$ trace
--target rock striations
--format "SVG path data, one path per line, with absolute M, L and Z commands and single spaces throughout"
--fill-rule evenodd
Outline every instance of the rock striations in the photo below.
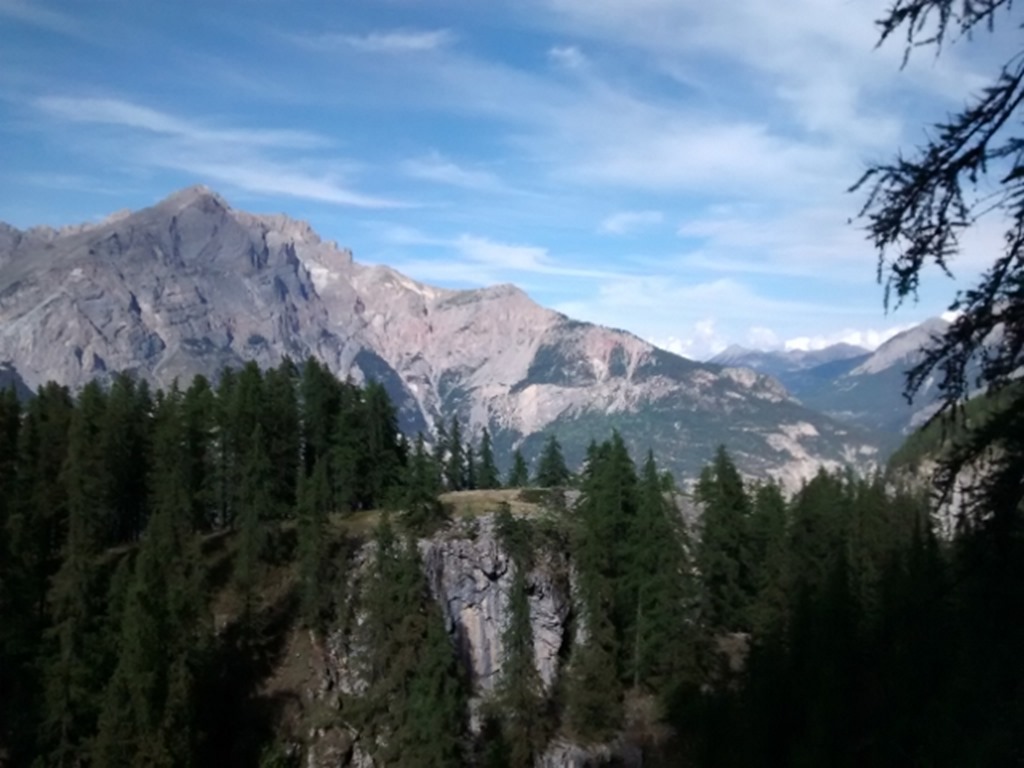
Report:
M 387 267 L 358 265 L 349 251 L 320 239 L 307 224 L 279 215 L 265 216 L 236 211 L 209 189 L 194 186 L 149 208 L 74 228 L 20 230 L 0 225 L 0 364 L 33 388 L 51 379 L 75 387 L 122 369 L 161 386 L 202 374 L 213 379 L 222 368 L 255 359 L 261 366 L 315 355 L 340 376 L 380 379 L 398 404 L 403 429 L 429 431 L 437 418 L 457 416 L 475 432 L 488 425 L 500 463 L 517 447 L 534 456 L 549 431 L 557 433 L 571 462 L 580 463 L 590 439 L 617 427 L 638 456 L 652 447 L 668 467 L 691 478 L 720 442 L 727 445 L 745 471 L 795 483 L 822 467 L 873 463 L 877 446 L 869 436 L 800 406 L 773 379 L 744 370 L 692 362 L 656 348 L 629 333 L 578 322 L 540 306 L 512 285 L 457 291 L 423 285 Z

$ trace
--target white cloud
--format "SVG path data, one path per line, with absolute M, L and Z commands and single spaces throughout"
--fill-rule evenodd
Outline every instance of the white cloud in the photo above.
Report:
M 392 208 L 406 206 L 402 202 L 357 191 L 345 184 L 336 174 L 322 169 L 331 167 L 331 161 L 318 157 L 315 171 L 304 169 L 312 165 L 300 152 L 327 148 L 331 143 L 318 134 L 293 130 L 214 127 L 207 122 L 192 120 L 123 100 L 67 97 L 45 97 L 35 100 L 35 106 L 44 113 L 60 121 L 108 126 L 127 132 L 127 140 L 119 135 L 115 150 L 118 162 L 131 161 L 146 167 L 178 170 L 258 194 L 279 195 L 359 208 Z M 80 146 L 89 147 L 89 140 L 80 134 L 75 137 Z M 289 156 L 283 159 L 278 156 L 284 150 Z
M 407 207 L 403 202 L 359 193 L 349 189 L 329 177 L 298 171 L 289 167 L 260 161 L 221 163 L 207 159 L 183 157 L 169 158 L 152 158 L 155 163 L 220 181 L 250 192 L 262 194 L 273 194 L 358 208 L 380 209 Z
M 452 32 L 446 29 L 437 30 L 397 30 L 382 32 L 372 32 L 361 36 L 351 35 L 326 36 L 320 39 L 325 43 L 332 41 L 340 42 L 358 50 L 375 53 L 395 54 L 435 51 L 446 47 L 453 43 L 455 38 Z
M 6 17 L 47 30 L 75 37 L 84 37 L 81 24 L 68 15 L 42 7 L 38 2 L 29 3 L 22 0 L 0 0 L 0 16 Z
M 552 62 L 566 69 L 578 71 L 584 69 L 588 64 L 588 59 L 578 47 L 573 45 L 555 46 L 549 49 L 548 55 Z
M 407 160 L 402 165 L 402 170 L 411 177 L 469 189 L 485 191 L 497 191 L 503 189 L 503 184 L 494 174 L 484 171 L 465 168 L 446 158 L 434 150 L 425 156 Z
M 664 219 L 661 211 L 649 210 L 641 211 L 622 211 L 611 214 L 602 221 L 599 228 L 601 232 L 612 234 L 623 234 L 642 227 L 659 223 Z
M 44 97 L 36 100 L 35 105 L 40 109 L 56 117 L 77 122 L 112 125 L 170 136 L 198 143 L 221 143 L 227 145 L 244 145 L 250 147 L 271 147 L 301 149 L 323 147 L 330 144 L 329 140 L 319 134 L 296 130 L 216 128 L 124 100 L 68 97 Z
M 786 350 L 799 350 L 804 351 L 819 350 L 835 344 L 842 343 L 850 344 L 872 350 L 899 333 L 913 327 L 917 323 L 911 323 L 880 329 L 845 329 L 830 333 L 811 336 L 801 336 L 787 339 L 783 345 Z

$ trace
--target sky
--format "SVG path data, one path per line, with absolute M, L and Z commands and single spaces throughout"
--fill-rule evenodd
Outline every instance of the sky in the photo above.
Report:
M 514 282 L 538 302 L 576 318 L 622 328 L 685 356 L 703 360 L 731 343 L 760 348 L 817 348 L 840 340 L 874 347 L 895 332 L 941 312 L 989 260 L 1000 239 L 998 222 L 984 220 L 967 240 L 950 277 L 927 271 L 918 300 L 886 311 L 876 273 L 877 258 L 857 217 L 865 194 L 847 191 L 870 163 L 888 160 L 924 141 L 927 128 L 961 107 L 987 83 L 1015 41 L 998 33 L 914 53 L 904 67 L 900 40 L 876 47 L 879 0 L 515 0 L 348 0 L 328 3 L 297 0 L 180 0 L 171 4 L 133 0 L 0 0 L 0 219 L 20 228 L 98 220 L 116 210 L 146 207 L 182 187 L 202 182 L 242 210 L 286 214 L 309 222 L 322 237 L 352 250 L 358 262 L 387 264 L 418 280 L 455 289 Z

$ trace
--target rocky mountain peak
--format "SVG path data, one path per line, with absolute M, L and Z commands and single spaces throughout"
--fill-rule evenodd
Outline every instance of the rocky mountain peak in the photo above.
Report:
M 33 389 L 51 378 L 77 389 L 90 379 L 126 369 L 161 387 L 200 373 L 214 379 L 222 368 L 253 360 L 262 366 L 276 365 L 283 357 L 321 359 L 336 376 L 380 380 L 396 403 L 402 427 L 413 435 L 441 418 L 459 417 L 470 435 L 489 427 L 500 462 L 519 446 L 528 457 L 538 452 L 547 433 L 560 434 L 570 464 L 582 461 L 587 443 L 617 427 L 638 456 L 653 448 L 669 468 L 692 475 L 721 443 L 742 447 L 736 458 L 749 473 L 798 479 L 818 469 L 874 454 L 869 440 L 799 405 L 766 376 L 689 361 L 656 348 L 631 333 L 575 321 L 536 302 L 511 284 L 458 291 L 424 284 L 386 266 L 357 264 L 349 251 L 321 239 L 308 224 L 282 215 L 251 214 L 234 209 L 213 191 L 201 186 L 183 189 L 156 205 L 73 233 L 54 232 L 45 243 L 8 228 L 0 231 L 0 354 Z

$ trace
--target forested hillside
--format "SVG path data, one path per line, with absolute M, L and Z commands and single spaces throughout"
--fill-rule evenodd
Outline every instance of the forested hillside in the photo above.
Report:
M 325 734 L 346 734 L 334 762 L 395 766 L 531 766 L 555 748 L 667 766 L 1010 765 L 1024 757 L 1023 626 L 1016 618 L 1024 593 L 1024 544 L 1017 514 L 965 523 L 952 541 L 934 536 L 925 499 L 876 478 L 821 473 L 788 500 L 774 484 L 745 484 L 724 447 L 711 460 L 687 501 L 650 454 L 637 463 L 618 434 L 596 436 L 578 477 L 570 472 L 552 435 L 534 472 L 518 456 L 507 478 L 498 477 L 488 434 L 468 435 L 457 421 L 439 426 L 436 440 L 398 434 L 394 408 L 381 386 L 339 382 L 317 362 L 260 371 L 255 365 L 224 374 L 215 388 L 199 376 L 186 388 L 154 393 L 124 376 L 76 395 L 51 383 L 24 404 L 9 390 L 0 402 L 0 765 L 297 765 L 324 752 Z M 504 563 L 499 659 L 487 687 L 472 675 L 448 607 L 437 601 L 435 568 L 451 542 L 471 543 L 493 527 Z M 552 668 L 538 667 L 537 593 L 562 579 L 571 586 Z M 311 685 L 307 671 L 328 659 L 338 666 L 331 686 Z M 687 526 L 678 504 L 696 502 L 703 516 Z M 504 482 L 521 490 L 486 493 Z

